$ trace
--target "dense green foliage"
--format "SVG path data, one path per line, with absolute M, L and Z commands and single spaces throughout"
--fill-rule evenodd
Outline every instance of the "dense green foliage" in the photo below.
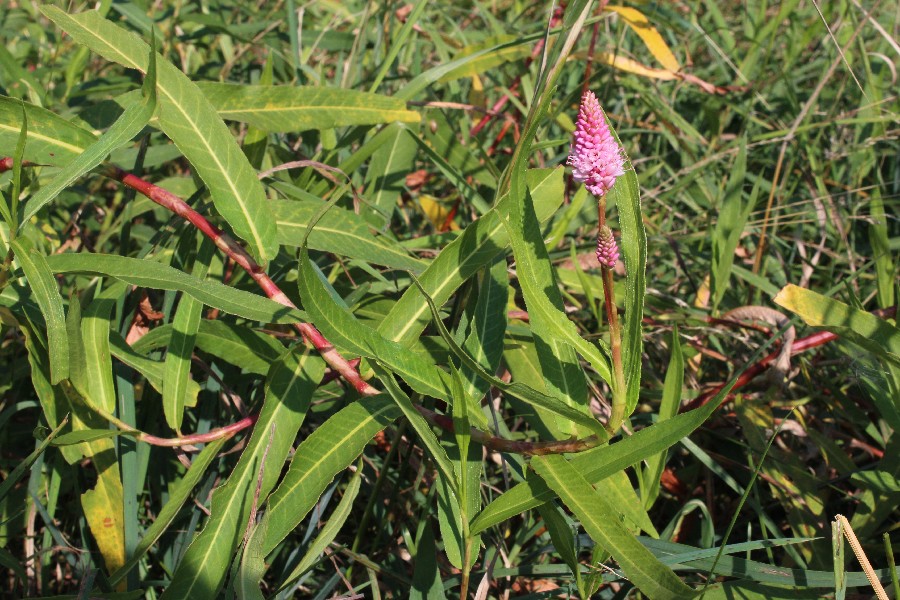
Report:
M 842 598 L 876 593 L 844 536 L 856 535 L 878 578 L 896 596 L 900 482 L 900 334 L 897 326 L 900 172 L 897 11 L 883 3 L 867 9 L 855 1 L 633 4 L 497 2 L 112 1 L 35 3 L 8 0 L 0 13 L 0 159 L 0 394 L 0 563 L 7 573 L 0 594 L 124 598 L 455 597 Z M 580 97 L 594 90 L 630 161 L 604 202 L 623 257 L 611 272 L 596 264 L 598 204 L 564 169 Z

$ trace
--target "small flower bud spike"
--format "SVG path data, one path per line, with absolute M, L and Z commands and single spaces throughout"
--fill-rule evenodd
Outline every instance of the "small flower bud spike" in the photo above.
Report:
M 619 258 L 619 250 L 611 229 L 604 224 L 600 229 L 598 237 L 598 241 L 596 255 L 599 263 L 604 267 L 610 269 L 614 268 Z
M 575 181 L 584 183 L 588 191 L 599 198 L 610 190 L 618 177 L 624 174 L 624 154 L 610 131 L 594 92 L 588 91 L 583 96 L 576 124 L 574 139 L 567 162 L 572 167 Z

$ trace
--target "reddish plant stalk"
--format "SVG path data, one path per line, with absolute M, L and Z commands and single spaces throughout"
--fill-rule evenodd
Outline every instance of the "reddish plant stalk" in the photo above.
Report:
M 212 224 L 180 198 L 164 189 L 117 168 L 110 168 L 108 175 L 190 222 L 215 243 L 217 247 L 251 276 L 270 299 L 290 308 L 297 308 L 295 304 L 286 296 L 258 263 L 234 240 L 226 233 Z M 292 324 L 302 337 L 317 349 L 325 361 L 359 392 L 364 395 L 372 395 L 380 393 L 361 377 L 359 373 L 312 324 L 299 322 Z
M 624 367 L 622 355 L 621 328 L 614 299 L 613 269 L 603 265 L 601 271 L 603 284 L 605 308 L 610 332 L 610 349 L 613 366 L 613 374 L 614 382 L 610 416 L 607 423 L 607 430 L 614 434 L 624 421 L 626 409 L 624 395 L 626 391 L 624 376 Z M 598 223 L 601 230 L 606 226 L 606 210 L 605 195 L 598 197 Z
M 732 393 L 748 384 L 779 358 L 780 351 L 776 350 L 754 364 L 746 368 L 737 379 L 735 384 L 732 388 Z M 821 346 L 838 338 L 838 335 L 827 331 L 820 331 L 803 338 L 795 340 L 791 348 L 791 357 L 814 347 Z M 688 412 L 706 405 L 725 387 L 727 383 L 722 383 L 703 393 L 693 400 L 682 406 L 679 412 Z M 884 318 L 896 313 L 896 306 L 888 309 L 882 309 L 871 311 L 876 315 Z
M 263 290 L 269 298 L 291 308 L 297 308 L 248 253 L 228 235 L 190 207 L 183 199 L 134 175 L 112 166 L 107 175 L 140 193 L 158 204 L 187 220 L 213 241 L 222 252 L 247 271 Z M 477 442 L 494 451 L 517 453 L 528 455 L 583 451 L 596 446 L 605 441 L 593 436 L 580 440 L 572 440 L 541 442 L 518 442 L 492 436 L 472 427 L 469 434 Z M 358 360 L 347 361 L 313 325 L 305 323 L 294 323 L 295 327 L 304 339 L 311 343 L 320 353 L 333 370 L 350 383 L 363 395 L 369 396 L 381 393 L 363 380 L 357 370 Z M 232 435 L 255 424 L 259 414 L 253 414 L 230 425 L 202 434 L 196 434 L 172 438 L 162 438 L 139 431 L 114 416 L 103 411 L 98 411 L 104 418 L 124 431 L 135 434 L 136 439 L 152 445 L 175 447 L 207 442 Z M 452 433 L 454 429 L 452 419 L 416 404 L 416 409 L 433 425 Z M 12 168 L 12 159 L 2 158 L 0 162 L 0 173 Z

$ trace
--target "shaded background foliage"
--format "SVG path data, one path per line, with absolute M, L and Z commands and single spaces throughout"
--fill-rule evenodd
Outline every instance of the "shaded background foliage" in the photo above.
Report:
M 786 2 L 721 7 L 713 2 L 552 7 L 527 3 L 241 3 L 217 0 L 198 3 L 102 2 L 40 6 L 9 1 L 0 13 L 0 136 L 4 155 L 39 166 L 3 165 L 2 354 L 0 556 L 8 596 L 95 593 L 118 597 L 203 597 L 458 596 L 472 567 L 470 593 L 488 597 L 553 597 L 560 595 L 680 597 L 677 578 L 712 597 L 818 597 L 870 592 L 853 559 L 833 558 L 830 522 L 845 513 L 875 567 L 893 567 L 898 517 L 899 336 L 893 322 L 865 317 L 864 310 L 892 309 L 897 302 L 898 186 L 897 12 L 885 4 Z M 599 272 L 592 261 L 597 219 L 594 201 L 561 170 L 583 87 L 595 90 L 633 165 L 611 198 L 626 260 L 617 270 L 617 304 L 643 346 L 629 392 L 636 409 L 614 444 L 564 459 L 484 450 L 464 424 L 519 443 L 589 435 L 592 415 L 605 419 L 609 388 L 603 372 L 607 336 Z M 760 358 L 759 344 L 784 332 L 771 324 L 761 333 L 715 321 L 744 305 L 767 305 L 784 288 L 778 303 L 805 337 L 819 324 L 843 337 L 794 356 L 786 381 L 756 379 L 717 409 L 705 393 Z M 237 238 L 299 310 L 265 299 L 255 278 L 184 220 L 122 183 L 126 171 L 169 191 Z M 311 321 L 385 393 L 366 399 L 299 341 L 291 323 Z M 529 320 L 541 290 L 552 300 L 556 291 L 583 344 L 577 355 L 557 322 Z M 454 419 L 457 435 L 429 426 L 413 407 L 420 404 Z M 546 78 L 566 40 L 574 44 L 554 83 Z M 190 447 L 174 450 L 160 441 L 213 432 Z M 646 234 L 646 296 L 636 283 Z M 434 315 L 410 276 L 413 272 L 435 300 Z M 541 51 L 548 23 L 553 32 L 544 71 Z M 233 437 L 215 435 L 230 423 L 244 426 Z M 548 394 L 578 413 L 561 416 Z M 500 380 L 485 379 L 460 351 Z M 790 283 L 836 300 L 803 296 Z M 528 191 L 508 183 L 524 176 Z

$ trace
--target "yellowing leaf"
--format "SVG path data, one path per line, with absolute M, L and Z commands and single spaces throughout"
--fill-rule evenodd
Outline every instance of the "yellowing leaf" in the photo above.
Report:
M 123 492 L 119 467 L 115 457 L 112 440 L 107 439 L 93 441 L 91 445 L 95 453 L 92 459 L 98 474 L 97 482 L 94 488 L 83 493 L 81 497 L 82 506 L 89 527 L 103 558 L 108 573 L 113 573 L 125 563 Z
M 674 72 L 667 70 L 648 67 L 638 62 L 620 55 L 615 55 L 607 53 L 598 53 L 596 59 L 617 69 L 643 76 L 663 80 L 672 80 L 677 78 Z
M 680 64 L 660 34 L 650 23 L 646 16 L 634 8 L 619 6 L 607 6 L 606 10 L 614 12 L 621 16 L 628 26 L 630 26 L 641 39 L 659 63 L 667 70 L 674 73 L 680 70 Z
M 889 322 L 863 310 L 859 310 L 841 302 L 795 285 L 789 284 L 776 295 L 773 302 L 799 315 L 808 325 L 824 328 L 894 364 L 900 366 L 900 330 Z
M 436 200 L 433 196 L 422 194 L 419 198 L 419 204 L 422 211 L 437 230 L 442 231 L 448 215 L 450 211 Z M 450 221 L 449 226 L 450 230 L 459 230 L 459 225 L 454 221 Z

